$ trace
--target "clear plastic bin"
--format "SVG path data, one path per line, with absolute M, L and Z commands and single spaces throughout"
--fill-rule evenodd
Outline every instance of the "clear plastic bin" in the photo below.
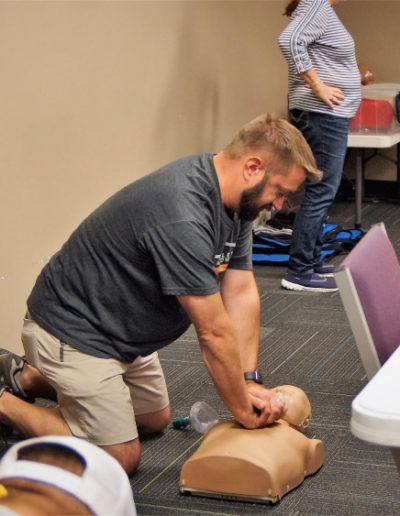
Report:
M 362 100 L 359 108 L 354 118 L 351 120 L 349 130 L 353 133 L 358 133 L 385 134 L 390 133 L 400 128 L 400 124 L 397 118 L 396 109 L 396 98 L 400 91 L 400 84 L 396 83 L 379 83 L 362 86 Z

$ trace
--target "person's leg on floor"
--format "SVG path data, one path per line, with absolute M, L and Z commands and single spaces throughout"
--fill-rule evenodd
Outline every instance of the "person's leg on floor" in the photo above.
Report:
M 34 437 L 52 434 L 55 435 L 72 435 L 72 434 L 58 407 L 48 408 L 34 405 L 21 399 L 6 391 L 3 391 L 0 396 L 0 423 L 16 430 L 25 437 Z
M 167 390 L 163 373 L 156 353 L 144 358 L 138 357 L 131 365 L 114 359 L 106 359 L 87 355 L 63 343 L 43 329 L 29 316 L 25 322 L 22 338 L 27 359 L 32 366 L 25 363 L 19 375 L 19 379 L 26 391 L 30 391 L 29 385 L 39 384 L 42 380 L 56 391 L 59 406 L 55 408 L 47 408 L 31 405 L 23 401 L 6 391 L 0 397 L 0 422 L 20 431 L 25 436 L 47 435 L 52 433 L 78 436 L 102 447 L 117 459 L 128 473 L 134 472 L 140 462 L 140 448 L 137 425 L 142 433 L 155 433 L 161 431 L 169 421 L 170 410 Z M 137 423 L 135 417 L 134 406 L 138 406 Z
M 300 129 L 307 140 L 315 156 L 318 168 L 323 171 L 323 177 L 321 181 L 316 183 L 306 182 L 304 197 L 295 218 L 292 236 L 291 251 L 287 273 L 282 283 L 285 288 L 300 290 L 332 291 L 338 289 L 332 279 L 315 274 L 314 267 L 319 265 L 321 261 L 322 233 L 323 225 L 327 211 L 334 199 L 340 182 L 347 145 L 347 134 L 349 119 L 342 118 L 316 113 L 294 111 L 294 124 Z
M 23 400 L 33 402 L 36 397 L 39 397 L 51 400 L 56 400 L 56 394 L 54 390 L 48 383 L 38 370 L 28 364 L 24 358 L 8 350 L 0 349 L 0 388 L 7 387 L 9 391 Z
M 157 353 L 153 353 L 146 357 L 138 357 L 132 364 L 126 365 L 123 379 L 129 390 L 133 406 L 136 425 L 139 436 L 152 435 L 159 433 L 166 427 L 170 420 L 170 408 L 167 388 L 161 365 L 159 361 Z M 139 437 L 131 442 L 110 446 L 102 446 L 105 450 L 117 459 L 127 472 L 131 467 L 130 473 L 136 470 L 139 464 L 141 456 Z
M 170 420 L 170 408 L 167 388 L 162 368 L 158 357 L 158 353 L 156 352 L 144 357 L 138 357 L 127 369 L 124 375 L 124 380 L 129 387 L 134 410 L 137 427 L 140 435 L 149 435 L 161 432 L 166 427 Z

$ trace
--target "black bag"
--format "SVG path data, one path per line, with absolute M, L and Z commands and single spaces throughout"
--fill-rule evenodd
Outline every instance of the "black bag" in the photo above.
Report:
M 289 260 L 292 231 L 289 229 L 278 229 L 266 226 L 256 226 L 253 230 L 252 260 L 254 264 L 273 264 L 282 265 L 287 264 Z M 322 238 L 323 242 L 321 255 L 322 259 L 328 259 L 335 255 L 348 253 L 358 242 L 364 234 L 364 231 L 357 229 L 345 229 L 335 224 L 329 224 L 325 223 L 323 227 Z

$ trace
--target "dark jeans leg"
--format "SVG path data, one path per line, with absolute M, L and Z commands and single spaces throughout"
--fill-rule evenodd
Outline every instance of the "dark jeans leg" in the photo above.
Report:
M 291 110 L 291 123 L 297 127 L 302 133 L 310 146 L 316 160 L 317 166 L 323 173 L 323 177 L 321 181 L 314 183 L 307 181 L 305 187 L 305 192 L 294 222 L 290 257 L 288 271 L 292 274 L 300 276 L 312 274 L 314 265 L 321 261 L 322 232 L 323 224 L 327 211 L 334 199 L 340 183 L 347 146 L 348 127 L 350 119 L 326 114 L 296 110 Z

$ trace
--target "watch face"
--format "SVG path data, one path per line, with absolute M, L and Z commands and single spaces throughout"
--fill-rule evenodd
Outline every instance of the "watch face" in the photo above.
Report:
M 245 380 L 249 381 L 253 381 L 257 383 L 262 384 L 262 377 L 258 370 L 253 370 L 255 371 L 245 372 L 244 375 Z

